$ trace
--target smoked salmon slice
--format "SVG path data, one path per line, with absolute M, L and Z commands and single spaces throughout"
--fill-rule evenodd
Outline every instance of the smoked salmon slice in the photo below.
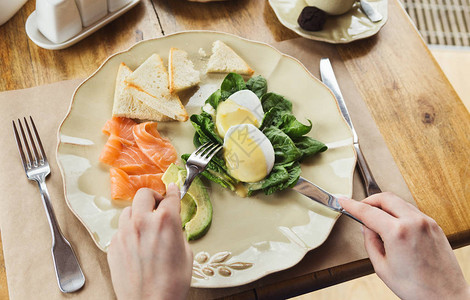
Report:
M 146 174 L 161 173 L 163 170 L 153 163 L 140 149 L 136 144 L 130 145 L 123 144 L 122 139 L 112 134 L 108 139 L 108 140 L 103 149 L 99 159 L 102 162 L 111 166 L 120 168 L 130 175 Z
M 131 145 L 134 144 L 133 127 L 138 124 L 131 119 L 122 117 L 114 117 L 107 121 L 102 129 L 103 133 L 109 136 L 114 135 L 122 139 L 123 143 Z
M 171 143 L 169 139 L 160 136 L 159 132 L 157 130 L 157 122 L 147 122 L 133 126 L 133 132 L 134 138 L 138 146 L 142 151 L 152 162 L 163 170 L 167 169 L 171 163 L 175 163 L 177 159 L 177 154 L 175 149 Z
M 148 122 L 139 124 L 130 119 L 121 117 L 114 117 L 107 121 L 102 130 L 109 138 L 102 151 L 99 160 L 104 163 L 113 167 L 110 169 L 111 185 L 111 199 L 131 200 L 139 188 L 146 187 L 151 188 L 162 194 L 165 194 L 165 187 L 161 180 L 161 176 L 171 163 L 177 162 L 177 153 L 169 139 L 162 137 L 157 130 L 157 122 Z
M 111 188 L 111 195 L 112 199 L 118 199 L 123 200 L 132 201 L 136 193 L 139 189 L 144 187 L 152 189 L 156 191 L 162 195 L 164 195 L 166 191 L 165 186 L 161 179 L 163 173 L 154 174 L 136 175 L 129 175 L 121 169 L 117 168 L 110 168 Z
M 120 168 L 130 175 L 149 174 L 160 173 L 164 171 L 154 164 L 147 157 L 140 149 L 137 145 L 124 147 L 118 158 L 113 162 L 112 166 Z

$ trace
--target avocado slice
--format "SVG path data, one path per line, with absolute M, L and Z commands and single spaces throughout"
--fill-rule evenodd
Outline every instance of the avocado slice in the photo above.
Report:
M 202 181 L 199 177 L 196 177 L 188 190 L 187 194 L 183 197 L 183 201 L 188 194 L 189 195 L 196 207 L 195 213 L 189 211 L 184 213 L 185 217 L 191 213 L 191 217 L 189 221 L 185 222 L 184 228 L 188 240 L 194 240 L 202 237 L 207 232 L 211 225 L 213 209 L 208 193 Z M 162 178 L 163 182 L 167 185 L 171 182 L 175 182 L 178 186 L 182 185 L 186 177 L 186 170 L 178 168 L 176 165 L 172 164 L 165 173 Z M 169 176 L 165 179 L 167 172 L 174 174 L 177 168 L 178 170 L 177 178 L 175 180 L 174 175 Z M 183 202 L 181 210 L 183 216 Z M 190 207 L 185 207 L 184 209 L 190 209 Z M 171 177 L 172 181 L 166 181 L 170 179 Z
M 181 201 L 181 209 L 180 214 L 182 223 L 182 227 L 185 228 L 186 223 L 191 220 L 194 215 L 196 211 L 196 203 L 191 195 L 186 194 Z M 171 164 L 162 177 L 162 180 L 166 188 L 168 187 L 169 183 L 176 183 L 179 187 L 183 184 L 184 180 L 180 181 L 179 171 L 182 170 L 175 165 Z

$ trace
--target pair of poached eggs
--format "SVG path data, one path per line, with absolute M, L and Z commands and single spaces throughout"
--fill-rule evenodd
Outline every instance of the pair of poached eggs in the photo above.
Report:
M 258 129 L 262 122 L 264 116 L 264 112 L 259 98 L 251 90 L 242 90 L 233 94 L 225 101 L 220 103 L 215 114 L 215 123 L 218 134 L 224 139 L 223 154 L 230 175 L 235 178 L 243 182 L 256 182 L 265 178 L 272 170 L 275 160 L 275 156 L 273 146 L 267 137 Z

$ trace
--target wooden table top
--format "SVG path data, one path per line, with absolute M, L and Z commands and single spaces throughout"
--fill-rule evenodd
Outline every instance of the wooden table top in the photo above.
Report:
M 466 215 L 470 208 L 470 116 L 459 98 L 397 0 L 389 0 L 389 21 L 376 36 L 336 47 L 380 130 L 420 210 L 434 218 L 443 229 L 454 248 L 470 244 L 470 218 Z M 27 38 L 24 27 L 26 19 L 35 8 L 35 1 L 30 1 L 8 22 L 0 27 L 0 91 L 26 88 L 68 79 L 86 77 L 96 70 L 109 55 L 126 49 L 139 40 L 161 36 L 181 30 L 206 29 L 228 32 L 247 38 L 269 43 L 295 38 L 299 36 L 283 27 L 275 16 L 267 1 L 241 0 L 203 4 L 188 2 L 184 0 L 143 0 L 139 5 L 118 19 L 72 47 L 58 51 L 45 50 L 38 47 Z M 257 299 L 271 296 L 291 296 L 327 286 L 368 274 L 373 271 L 368 259 L 325 270 L 287 282 L 250 291 L 238 296 Z M 0 299 L 8 299 L 8 293 L 3 258 L 1 254 L 0 271 Z

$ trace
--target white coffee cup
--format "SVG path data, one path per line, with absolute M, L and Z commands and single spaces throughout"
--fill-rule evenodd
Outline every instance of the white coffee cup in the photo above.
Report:
M 2 25 L 8 21 L 13 15 L 15 15 L 18 10 L 25 4 L 27 0 L 0 0 L 0 25 Z
M 331 15 L 340 15 L 345 13 L 351 9 L 353 5 L 356 0 L 306 0 L 308 6 L 314 6 L 322 10 Z

